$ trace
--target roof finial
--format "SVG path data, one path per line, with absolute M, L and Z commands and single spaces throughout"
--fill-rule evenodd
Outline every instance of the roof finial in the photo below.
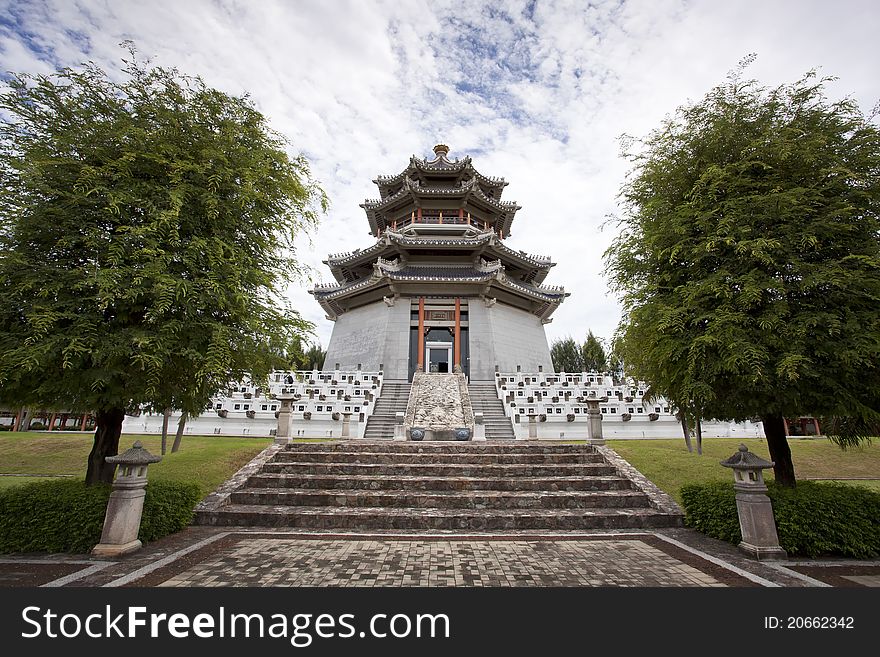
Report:
M 441 143 L 434 146 L 433 151 L 437 157 L 444 157 L 448 154 L 449 150 L 449 146 Z

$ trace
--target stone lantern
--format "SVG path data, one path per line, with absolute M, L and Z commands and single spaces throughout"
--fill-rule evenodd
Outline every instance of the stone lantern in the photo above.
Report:
M 138 550 L 143 545 L 137 538 L 141 521 L 147 476 L 148 465 L 162 460 L 162 456 L 154 456 L 145 449 L 140 441 L 136 441 L 130 449 L 117 456 L 105 457 L 105 462 L 119 466 L 108 503 L 100 543 L 93 548 L 92 553 L 99 556 L 115 557 Z
M 732 469 L 734 473 L 737 508 L 742 537 L 739 548 L 748 555 L 760 560 L 787 559 L 787 554 L 779 543 L 771 501 L 766 494 L 767 490 L 762 470 L 773 467 L 774 463 L 765 460 L 750 452 L 745 445 L 741 443 L 736 454 L 721 462 L 721 465 Z

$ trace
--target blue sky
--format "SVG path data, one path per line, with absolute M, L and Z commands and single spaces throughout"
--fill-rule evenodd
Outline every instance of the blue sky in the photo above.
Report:
M 367 247 L 371 242 L 360 201 L 377 196 L 371 181 L 377 174 L 398 174 L 412 154 L 427 156 L 436 142 L 450 144 L 452 158 L 471 155 L 480 172 L 509 180 L 504 197 L 521 205 L 508 246 L 550 256 L 558 263 L 546 283 L 564 286 L 572 293 L 546 328 L 550 339 L 572 335 L 582 340 L 587 330 L 610 339 L 619 319 L 619 305 L 607 289 L 602 257 L 615 232 L 604 220 L 618 211 L 616 196 L 628 168 L 619 155 L 619 134 L 645 135 L 680 104 L 701 97 L 748 53 L 758 53 L 749 74 L 769 86 L 795 80 L 812 67 L 839 79 L 829 87 L 833 95 L 852 95 L 867 113 L 880 99 L 875 39 L 880 30 L 880 4 L 867 0 L 810 1 L 742 0 L 736 2 L 657 0 L 600 2 L 523 0 L 492 3 L 400 0 L 91 0 L 0 1 L 0 70 L 41 73 L 89 60 L 114 69 L 123 53 L 117 44 L 128 38 L 158 63 L 203 76 L 208 83 L 232 94 L 249 93 L 273 126 L 309 157 L 314 173 L 331 198 L 332 207 L 318 231 L 301 242 L 299 256 L 314 268 L 316 281 L 331 279 L 321 260 L 329 253 Z M 332 327 L 302 283 L 289 291 L 293 306 L 317 325 L 317 335 L 326 348 Z

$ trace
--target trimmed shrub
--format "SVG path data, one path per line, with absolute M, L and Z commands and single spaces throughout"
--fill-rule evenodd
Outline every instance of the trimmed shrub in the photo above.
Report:
M 53 480 L 31 483 L 0 490 L 0 553 L 21 552 L 60 552 L 83 553 L 90 551 L 100 540 L 110 489 L 109 485 L 86 486 L 82 480 Z M 183 529 L 192 520 L 194 506 L 201 497 L 200 488 L 195 484 L 161 481 L 150 482 L 147 486 L 139 538 L 146 543 Z
M 880 557 L 880 493 L 864 487 L 834 483 L 803 481 L 793 490 L 769 482 L 768 494 L 772 502 L 780 543 L 789 555 L 813 557 L 829 555 L 866 559 Z M 681 494 L 686 515 L 686 524 L 709 536 L 737 544 L 741 538 L 733 484 L 713 483 L 709 484 L 690 484 L 682 487 Z
M 192 522 L 194 508 L 203 496 L 198 484 L 157 480 L 147 484 L 143 515 L 138 538 L 144 542 L 154 541 L 183 529 Z
M 741 542 L 741 535 L 735 501 L 735 493 L 732 483 L 715 482 L 703 484 L 686 484 L 680 490 L 685 516 L 685 524 L 708 536 L 733 543 Z

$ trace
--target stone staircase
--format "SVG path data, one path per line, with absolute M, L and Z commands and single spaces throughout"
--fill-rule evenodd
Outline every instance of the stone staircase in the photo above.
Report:
M 226 496 L 218 496 L 216 504 L 197 507 L 195 523 L 204 525 L 289 527 L 322 530 L 436 530 L 459 531 L 572 530 L 681 526 L 681 513 L 656 503 L 623 472 L 631 466 L 615 467 L 594 446 L 517 442 L 477 443 L 433 442 L 429 443 L 348 441 L 328 443 L 295 443 L 282 448 Z
M 468 386 L 472 406 L 474 413 L 482 412 L 484 416 L 484 423 L 486 427 L 486 440 L 501 439 L 514 439 L 515 437 L 510 419 L 505 415 L 502 401 L 498 398 L 494 381 L 471 381 Z
M 383 383 L 381 395 L 377 398 L 373 414 L 368 417 L 364 436 L 365 440 L 391 440 L 394 434 L 395 414 L 399 412 L 406 412 L 410 389 L 410 383 L 406 381 L 387 381 Z

